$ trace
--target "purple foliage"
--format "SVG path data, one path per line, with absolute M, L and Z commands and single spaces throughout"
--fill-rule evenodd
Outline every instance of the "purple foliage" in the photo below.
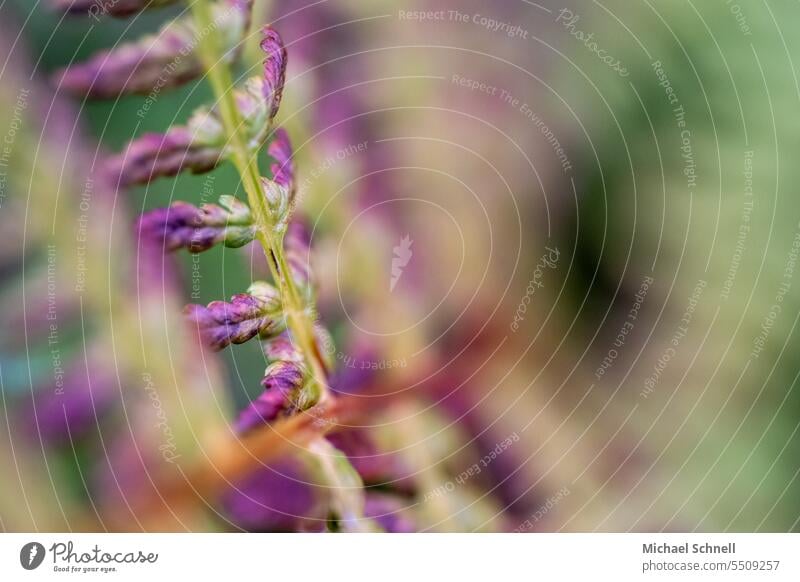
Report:
M 239 482 L 222 497 L 222 504 L 228 517 L 236 527 L 250 531 L 319 531 L 324 528 L 327 515 L 323 504 L 319 503 L 317 492 L 306 482 L 301 465 L 296 461 L 287 459 L 271 466 L 261 468 Z
M 185 312 L 188 318 L 198 329 L 204 344 L 215 350 L 220 350 L 231 344 L 243 343 L 258 335 L 263 336 L 279 333 L 283 328 L 283 318 L 280 312 L 280 301 L 276 291 L 273 296 L 256 296 L 248 294 L 238 294 L 232 297 L 231 302 L 215 301 L 205 306 L 193 304 L 186 307 Z
M 138 225 L 139 235 L 162 244 L 166 251 L 172 251 L 183 248 L 195 253 L 207 250 L 218 244 L 236 248 L 251 242 L 256 234 L 248 208 L 242 203 L 231 197 L 226 197 L 224 206 L 205 204 L 199 208 L 186 202 L 179 201 L 166 208 L 161 208 L 145 213 L 140 217 Z
M 196 141 L 188 127 L 174 126 L 164 134 L 148 133 L 132 141 L 125 151 L 110 158 L 108 164 L 110 173 L 118 178 L 120 185 L 127 186 L 147 184 L 161 177 L 175 176 L 184 171 L 195 173 L 203 173 L 214 169 L 220 161 L 222 150 L 218 147 L 208 145 Z
M 265 391 L 241 412 L 236 422 L 236 429 L 238 433 L 243 434 L 251 429 L 272 421 L 282 413 L 291 409 L 293 405 L 292 400 L 294 392 L 302 387 L 305 381 L 305 376 L 302 369 L 297 363 L 285 361 L 279 361 L 270 365 L 265 372 L 265 376 L 262 381 Z

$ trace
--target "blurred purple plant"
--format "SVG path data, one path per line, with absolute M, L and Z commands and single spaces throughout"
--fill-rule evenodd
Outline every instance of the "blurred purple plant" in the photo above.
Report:
M 250 531 L 288 532 L 293 531 L 322 531 L 325 525 L 326 515 L 325 508 L 319 501 L 315 491 L 308 486 L 304 479 L 304 467 L 294 459 L 285 459 L 253 473 L 240 482 L 235 489 L 228 492 L 223 496 L 222 503 L 228 517 L 235 526 Z
M 212 5 L 212 21 L 209 27 L 198 27 L 191 17 L 182 17 L 168 22 L 156 35 L 148 35 L 138 41 L 119 45 L 113 49 L 99 53 L 86 62 L 73 65 L 61 70 L 56 77 L 58 85 L 74 93 L 94 98 L 112 98 L 128 94 L 146 95 L 183 84 L 200 76 L 205 71 L 198 52 L 198 39 L 216 32 L 223 43 L 223 59 L 229 63 L 237 57 L 242 40 L 249 26 L 252 0 L 222 0 Z M 162 0 L 153 2 L 117 0 L 68 2 L 58 0 L 55 5 L 73 12 L 104 13 L 119 15 L 130 15 L 145 8 L 172 3 Z
M 118 388 L 113 371 L 98 356 L 93 356 L 86 362 L 78 360 L 72 363 L 58 383 L 52 386 L 40 387 L 33 395 L 28 420 L 24 427 L 34 442 L 41 440 L 44 445 L 60 445 L 73 442 L 98 426 L 99 420 L 115 401 L 114 391 Z

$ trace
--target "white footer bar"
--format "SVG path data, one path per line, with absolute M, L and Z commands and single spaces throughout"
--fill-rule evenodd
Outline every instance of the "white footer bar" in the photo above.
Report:
M 800 580 L 800 537 L 796 534 L 458 534 L 359 535 L 324 534 L 0 534 L 0 580 L 169 580 L 197 574 L 204 580 L 228 582 L 260 580 L 416 582 L 409 575 L 421 580 L 496 581 L 517 579 L 532 580 L 606 580 L 768 580 L 773 581 Z

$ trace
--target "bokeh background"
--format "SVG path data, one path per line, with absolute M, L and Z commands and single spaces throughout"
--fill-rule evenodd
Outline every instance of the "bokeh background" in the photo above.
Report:
M 798 355 L 800 208 L 795 199 L 800 146 L 799 5 L 782 2 L 604 0 L 593 2 L 257 0 L 254 19 L 274 26 L 286 40 L 290 63 L 279 123 L 290 131 L 296 148 L 302 206 L 311 218 L 321 317 L 334 333 L 337 363 L 369 387 L 355 396 L 367 409 L 357 429 L 403 469 L 365 480 L 371 493 L 393 495 L 392 515 L 421 531 L 795 531 L 800 521 Z M 52 80 L 59 68 L 151 31 L 186 9 L 181 4 L 124 20 L 63 17 L 41 1 L 8 0 L 0 6 L 2 32 L 0 234 L 0 387 L 2 391 L 0 526 L 5 530 L 297 530 L 325 520 L 304 477 L 280 471 L 281 484 L 229 484 L 233 492 L 250 488 L 248 519 L 235 519 L 217 497 L 183 512 L 167 501 L 146 522 L 129 500 L 130 491 L 159 487 L 155 474 L 178 467 L 182 475 L 208 457 L 240 409 L 259 394 L 265 359 L 256 342 L 213 354 L 198 350 L 180 319 L 181 305 L 228 298 L 268 272 L 253 249 L 217 249 L 153 266 L 143 261 L 132 235 L 135 215 L 180 199 L 198 203 L 241 190 L 230 166 L 202 176 L 185 175 L 122 192 L 97 192 L 90 169 L 138 135 L 180 123 L 213 95 L 203 80 L 157 94 L 145 111 L 140 96 L 101 101 L 72 97 Z M 261 69 L 255 27 L 238 72 L 243 78 Z M 403 243 L 412 254 L 394 283 L 392 262 Z

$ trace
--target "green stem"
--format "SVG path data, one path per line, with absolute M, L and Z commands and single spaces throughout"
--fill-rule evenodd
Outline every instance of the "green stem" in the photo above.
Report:
M 240 175 L 256 222 L 257 232 L 256 236 L 263 249 L 274 280 L 278 286 L 288 327 L 312 373 L 317 389 L 311 404 L 322 404 L 330 398 L 324 364 L 316 344 L 313 322 L 308 316 L 304 301 L 292 277 L 284 252 L 283 233 L 278 233 L 271 218 L 257 163 L 257 153 L 251 153 L 241 135 L 242 120 L 232 95 L 233 79 L 225 62 L 220 59 L 217 38 L 213 33 L 203 36 L 198 47 L 213 90 L 218 100 L 223 124 L 230 143 L 235 167 Z M 365 531 L 372 522 L 363 518 L 363 482 L 345 455 L 321 435 L 309 442 L 308 453 L 313 457 L 322 477 L 331 489 L 332 505 L 344 528 L 351 531 Z M 208 0 L 193 0 L 191 7 L 198 30 L 211 30 L 211 12 Z
M 251 15 L 251 22 L 256 26 L 261 26 L 268 21 L 269 14 L 272 2 L 269 0 L 253 0 Z M 247 42 L 244 48 L 244 57 L 248 63 L 255 63 L 259 62 L 261 57 L 260 40 L 259 36 L 255 34 L 247 37 Z
M 317 350 L 312 321 L 304 308 L 304 303 L 289 270 L 283 247 L 283 234 L 276 234 L 275 225 L 271 219 L 257 164 L 257 154 L 251 153 L 242 137 L 240 130 L 243 124 L 230 88 L 234 85 L 231 73 L 224 61 L 220 59 L 216 34 L 207 34 L 202 37 L 198 48 L 206 69 L 210 83 L 219 103 L 219 109 L 229 142 L 234 164 L 241 177 L 248 201 L 254 213 L 257 229 L 256 237 L 261 245 L 270 268 L 272 276 L 279 288 L 289 330 L 299 347 L 319 389 L 319 402 L 325 401 L 329 396 L 324 365 Z M 211 10 L 207 0 L 193 0 L 191 7 L 198 30 L 212 30 Z
M 332 508 L 338 517 L 342 531 L 351 532 L 374 532 L 379 530 L 372 520 L 363 517 L 364 505 L 363 482 L 360 476 L 354 469 L 345 455 L 324 438 L 318 438 L 309 443 L 308 451 L 320 477 L 331 489 L 332 497 Z

